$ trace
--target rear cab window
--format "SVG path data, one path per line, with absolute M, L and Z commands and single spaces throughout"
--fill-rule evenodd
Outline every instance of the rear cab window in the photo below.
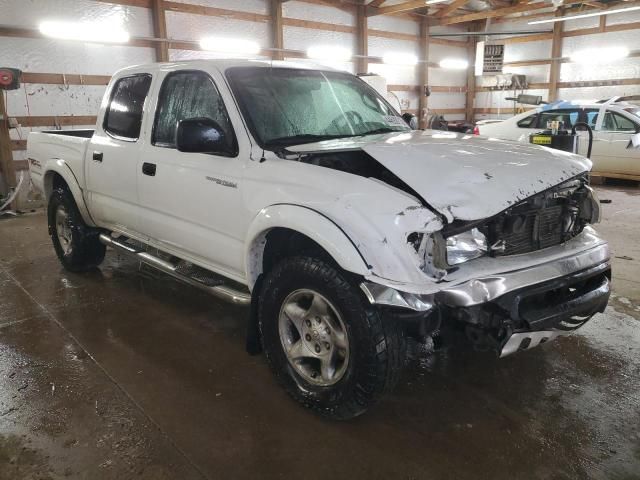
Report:
M 152 77 L 148 74 L 136 74 L 119 79 L 115 84 L 112 90 L 109 104 L 105 113 L 103 128 L 107 133 L 116 138 L 128 141 L 135 141 L 139 138 L 142 122 L 144 104 L 151 84 Z

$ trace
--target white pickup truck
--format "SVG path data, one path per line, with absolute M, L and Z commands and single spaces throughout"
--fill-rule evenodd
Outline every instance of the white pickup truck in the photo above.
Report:
M 608 245 L 590 226 L 599 220 L 600 205 L 588 184 L 589 161 L 583 157 L 532 145 L 446 132 L 413 130 L 385 100 L 359 78 L 343 72 L 288 63 L 222 60 L 155 64 L 128 68 L 115 74 L 102 101 L 95 130 L 30 133 L 27 144 L 32 180 L 48 201 L 49 232 L 62 266 L 77 273 L 100 265 L 107 245 L 217 296 L 250 307 L 248 350 L 262 349 L 277 378 L 296 400 L 330 418 L 345 419 L 361 414 L 393 386 L 404 363 L 407 337 L 435 338 L 439 344 L 462 337 L 480 349 L 494 350 L 501 356 L 528 349 L 578 328 L 608 304 L 610 267 Z

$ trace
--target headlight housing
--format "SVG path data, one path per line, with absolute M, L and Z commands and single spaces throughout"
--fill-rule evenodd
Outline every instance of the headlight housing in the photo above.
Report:
M 468 231 L 452 236 L 446 238 L 446 251 L 447 263 L 450 265 L 457 265 L 482 256 L 486 254 L 488 250 L 487 239 L 476 227 Z

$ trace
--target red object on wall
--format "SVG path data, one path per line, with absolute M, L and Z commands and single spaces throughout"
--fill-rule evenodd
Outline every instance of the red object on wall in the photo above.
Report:
M 22 72 L 18 69 L 0 67 L 0 89 L 5 90 L 14 90 L 20 88 L 20 81 Z

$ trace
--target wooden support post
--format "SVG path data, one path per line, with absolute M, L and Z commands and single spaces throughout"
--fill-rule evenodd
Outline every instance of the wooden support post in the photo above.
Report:
M 272 57 L 275 60 L 284 60 L 284 55 L 281 50 L 284 48 L 283 25 L 282 4 L 282 0 L 271 0 L 271 18 L 272 40 L 273 48 L 277 49 L 279 50 L 274 51 Z
M 0 170 L 3 176 L 6 186 L 10 189 L 16 186 L 15 168 L 13 158 L 11 142 L 9 131 L 9 122 L 4 97 L 4 91 L 0 90 Z
M 152 0 L 151 3 L 152 16 L 153 20 L 154 34 L 155 38 L 165 39 L 165 40 L 158 42 L 155 47 L 156 53 L 156 61 L 161 62 L 165 62 L 169 61 L 169 53 L 168 48 L 166 20 L 164 4 L 164 0 Z
M 368 50 L 368 26 L 367 7 L 364 3 L 357 6 L 357 54 L 363 56 L 357 58 L 357 73 L 368 73 Z
M 467 41 L 467 57 L 468 63 L 465 102 L 465 118 L 467 122 L 473 123 L 475 120 L 475 113 L 474 109 L 475 105 L 475 98 L 476 84 L 475 69 L 476 47 L 478 41 L 476 36 L 471 36 Z M 471 31 L 480 31 L 483 25 L 476 23 L 471 26 Z
M 423 129 L 427 128 L 428 98 L 425 94 L 425 90 L 429 83 L 429 46 L 430 42 L 429 35 L 429 20 L 425 15 L 420 22 L 419 51 L 419 59 L 420 63 L 418 64 L 419 72 L 419 94 L 418 117 L 419 128 Z
M 553 30 L 551 60 L 549 78 L 548 101 L 551 102 L 557 100 L 558 92 L 558 83 L 560 75 L 563 34 L 563 26 L 564 22 L 555 22 Z M 562 10 L 560 9 L 556 12 L 556 16 L 562 16 Z

